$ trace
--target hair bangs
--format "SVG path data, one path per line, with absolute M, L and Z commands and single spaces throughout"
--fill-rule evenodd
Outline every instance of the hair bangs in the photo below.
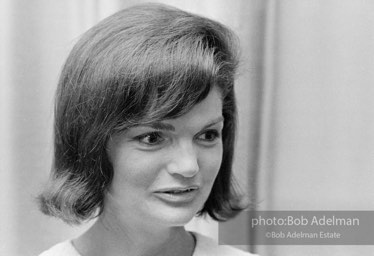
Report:
M 133 86 L 124 85 L 123 88 L 130 88 L 130 92 L 125 92 L 128 97 L 122 97 L 126 102 L 122 104 L 131 106 L 136 114 L 137 120 L 128 120 L 129 112 L 125 111 L 126 120 L 122 120 L 123 127 L 128 126 L 125 124 L 135 125 L 138 123 L 148 123 L 164 119 L 171 119 L 182 115 L 190 111 L 193 106 L 205 99 L 217 81 L 220 67 L 216 60 L 215 49 L 206 47 L 207 45 L 203 37 L 199 40 L 186 38 L 183 37 L 168 43 L 168 47 L 153 44 L 146 46 L 147 55 L 143 53 L 137 59 L 142 72 L 136 71 L 137 77 L 132 77 L 132 82 Z M 135 87 L 133 81 L 137 81 Z

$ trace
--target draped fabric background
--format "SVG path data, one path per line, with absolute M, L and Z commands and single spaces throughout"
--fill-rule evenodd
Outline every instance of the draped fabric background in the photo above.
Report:
M 218 20 L 232 28 L 239 35 L 242 51 L 242 63 L 236 89 L 238 98 L 240 123 L 235 165 L 236 175 L 250 196 L 259 202 L 258 209 L 267 210 L 374 210 L 374 109 L 374 2 L 367 0 L 201 0 L 197 1 L 165 0 L 160 2 L 168 4 Z M 0 0 L 0 7 L 0 178 L 0 255 L 34 255 L 57 242 L 76 236 L 89 226 L 70 227 L 57 220 L 42 215 L 36 207 L 35 198 L 47 178 L 51 163 L 52 147 L 53 96 L 61 67 L 69 51 L 82 33 L 100 20 L 120 9 L 145 1 L 117 0 L 52 0 Z M 256 250 L 262 255 L 373 255 L 371 246 L 259 246 L 251 249 Z M 194 220 L 188 227 L 217 238 L 217 223 Z
M 261 201 L 260 208 L 268 210 L 374 210 L 374 55 L 374 1 L 358 0 L 281 0 L 267 2 L 266 35 L 265 40 L 263 98 L 261 112 L 261 132 L 259 160 L 257 200 Z M 374 246 L 257 246 L 262 255 L 374 255 Z

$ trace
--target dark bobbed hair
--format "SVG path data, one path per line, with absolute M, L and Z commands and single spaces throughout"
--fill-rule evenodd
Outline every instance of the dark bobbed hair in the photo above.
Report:
M 114 134 L 122 131 L 131 126 L 179 117 L 205 98 L 213 87 L 218 88 L 222 95 L 224 124 L 222 135 L 223 145 L 223 157 L 221 166 L 209 197 L 198 215 L 209 214 L 214 220 L 226 220 L 240 211 L 240 197 L 236 192 L 232 180 L 232 167 L 236 126 L 236 103 L 234 93 L 234 78 L 237 65 L 237 49 L 235 37 L 230 30 L 215 21 L 160 4 L 146 4 L 124 9 L 105 19 L 86 32 L 74 47 L 66 61 L 61 74 L 56 95 L 55 109 L 54 144 L 55 148 L 53 165 L 49 181 L 45 189 L 38 199 L 43 213 L 60 218 L 69 224 L 78 224 L 85 220 L 98 216 L 103 211 L 105 194 L 113 176 L 113 169 L 107 155 L 106 146 L 109 138 Z

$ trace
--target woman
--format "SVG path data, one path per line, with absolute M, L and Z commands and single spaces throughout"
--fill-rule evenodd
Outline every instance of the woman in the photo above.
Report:
M 234 143 L 236 110 L 233 85 L 237 62 L 233 37 L 228 29 L 216 22 L 163 5 L 148 4 L 125 9 L 104 20 L 85 33 L 70 53 L 62 72 L 57 90 L 55 113 L 55 153 L 54 164 L 48 186 L 39 198 L 42 211 L 46 214 L 60 218 L 70 224 L 78 224 L 83 221 L 97 217 L 95 224 L 85 233 L 76 239 L 59 244 L 42 254 L 46 255 L 165 255 L 250 255 L 228 246 L 218 246 L 211 240 L 199 234 L 186 231 L 183 226 L 196 215 L 209 215 L 216 220 L 226 220 L 241 211 L 240 198 L 233 189 L 231 173 Z

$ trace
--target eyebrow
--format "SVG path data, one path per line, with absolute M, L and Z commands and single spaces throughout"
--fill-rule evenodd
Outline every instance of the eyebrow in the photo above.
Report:
M 175 131 L 175 127 L 173 125 L 165 123 L 159 122 L 153 122 L 155 123 L 144 124 L 140 126 L 147 126 L 157 130 L 158 130 Z
M 203 130 L 212 126 L 219 123 L 224 121 L 224 120 L 223 116 L 220 116 L 220 117 L 213 119 L 211 122 L 204 126 L 202 130 Z
M 175 131 L 175 127 L 172 125 L 167 123 L 159 122 L 153 122 L 155 123 L 143 124 L 142 124 L 138 126 L 143 126 L 150 127 L 157 130 Z M 202 128 L 202 130 L 203 130 L 216 124 L 224 121 L 224 119 L 221 115 L 220 117 L 214 119 Z

